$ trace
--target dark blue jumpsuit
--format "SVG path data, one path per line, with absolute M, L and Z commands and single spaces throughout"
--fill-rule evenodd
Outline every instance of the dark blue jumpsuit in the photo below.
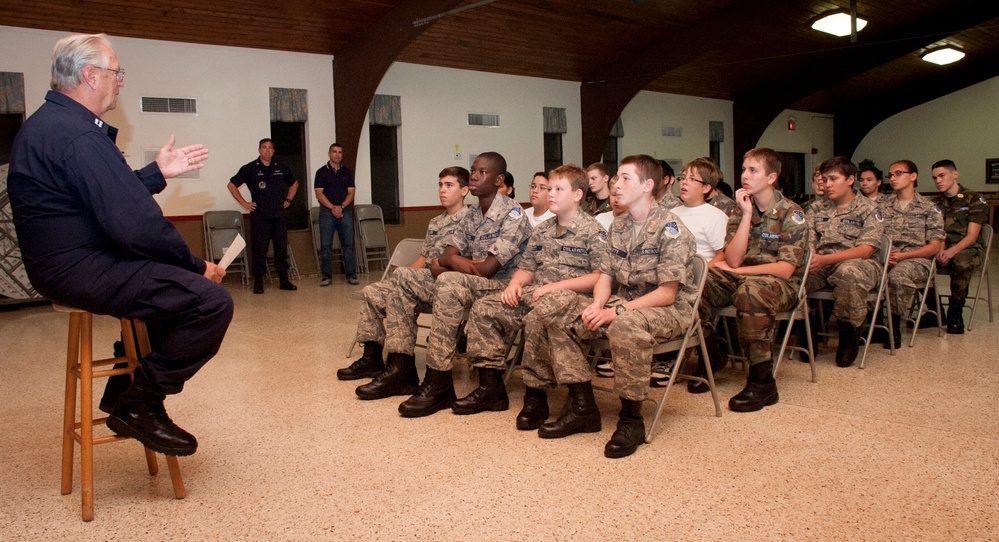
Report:
M 253 275 L 258 278 L 266 273 L 266 257 L 268 244 L 273 240 L 274 250 L 274 266 L 279 273 L 286 273 L 288 269 L 287 244 L 287 219 L 284 204 L 290 186 L 295 183 L 294 174 L 288 167 L 273 160 L 267 167 L 258 159 L 243 166 L 230 180 L 237 187 L 246 184 L 250 191 L 252 202 L 256 204 L 256 209 L 250 212 L 251 226 L 251 262 Z
M 23 125 L 13 144 L 8 182 L 15 227 L 25 267 L 34 288 L 52 301 L 98 314 L 144 319 L 149 329 L 153 352 L 141 361 L 146 375 L 164 394 L 180 393 L 185 382 L 217 353 L 232 317 L 232 298 L 222 286 L 204 277 L 206 262 L 193 256 L 185 242 L 152 197 L 167 185 L 155 162 L 138 171 L 131 170 L 114 141 L 118 130 L 106 124 L 79 103 L 61 93 L 49 91 L 45 103 Z

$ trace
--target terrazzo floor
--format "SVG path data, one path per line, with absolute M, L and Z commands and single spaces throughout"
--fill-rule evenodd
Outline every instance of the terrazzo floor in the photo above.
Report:
M 960 337 L 921 330 L 914 348 L 905 347 L 893 357 L 877 345 L 870 350 L 865 369 L 835 367 L 831 347 L 819 353 L 819 383 L 810 382 L 807 364 L 785 360 L 779 372 L 780 403 L 757 413 L 716 416 L 709 397 L 674 388 L 653 441 L 626 459 L 606 460 L 601 451 L 616 425 L 617 397 L 597 394 L 604 420 L 603 432 L 548 441 L 513 427 L 525 388 L 516 372 L 510 382 L 511 410 L 460 417 L 447 411 L 422 419 L 401 419 L 396 410 L 401 397 L 365 403 L 354 396 L 355 383 L 336 381 L 335 371 L 351 361 L 343 356 L 353 336 L 359 302 L 342 280 L 320 289 L 318 277 L 303 277 L 296 293 L 271 288 L 257 296 L 235 282 L 229 285 L 236 304 L 235 317 L 220 354 L 166 404 L 173 419 L 200 439 L 198 453 L 180 460 L 188 496 L 174 500 L 164 461 L 159 476 L 148 476 L 139 444 L 131 441 L 95 449 L 95 520 L 81 522 L 78 473 L 72 495 L 60 495 L 61 412 L 67 317 L 43 305 L 0 312 L 0 540 L 583 540 L 999 540 L 999 415 L 998 326 L 980 311 L 974 330 Z M 95 319 L 96 356 L 109 356 L 117 325 L 109 316 Z M 743 387 L 746 372 L 731 366 L 716 376 L 723 403 Z M 457 372 L 459 397 L 475 386 L 464 363 Z M 551 396 L 553 412 L 559 410 L 565 391 Z

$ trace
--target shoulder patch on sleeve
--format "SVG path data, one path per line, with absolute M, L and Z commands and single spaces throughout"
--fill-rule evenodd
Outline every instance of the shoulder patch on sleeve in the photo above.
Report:
M 677 238 L 680 234 L 678 225 L 676 221 L 670 221 L 665 224 L 664 228 L 664 232 L 668 237 L 673 238 Z
M 792 213 L 792 221 L 797 224 L 802 224 L 805 220 L 804 213 L 800 210 L 793 210 Z
M 510 209 L 509 215 L 510 217 L 516 219 L 520 218 L 522 215 L 522 209 L 518 206 Z
M 604 242 L 608 241 L 607 240 L 607 235 L 606 231 L 602 231 L 598 232 L 599 239 Z

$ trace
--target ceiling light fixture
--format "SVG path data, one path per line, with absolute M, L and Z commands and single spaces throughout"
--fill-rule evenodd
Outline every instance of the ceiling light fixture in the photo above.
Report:
M 848 10 L 833 10 L 835 11 L 826 12 L 815 18 L 810 25 L 812 29 L 834 35 L 838 37 L 843 37 L 851 34 L 852 26 L 852 17 Z M 858 32 L 865 28 L 868 22 L 865 19 L 858 17 L 856 20 Z
M 932 49 L 923 54 L 921 58 L 925 61 L 942 66 L 956 62 L 965 57 L 965 53 L 951 46 L 944 46 Z

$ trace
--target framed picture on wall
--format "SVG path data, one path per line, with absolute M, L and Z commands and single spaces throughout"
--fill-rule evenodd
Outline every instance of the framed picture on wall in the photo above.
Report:
M 986 159 L 986 184 L 999 184 L 999 158 L 993 158 L 991 159 Z

